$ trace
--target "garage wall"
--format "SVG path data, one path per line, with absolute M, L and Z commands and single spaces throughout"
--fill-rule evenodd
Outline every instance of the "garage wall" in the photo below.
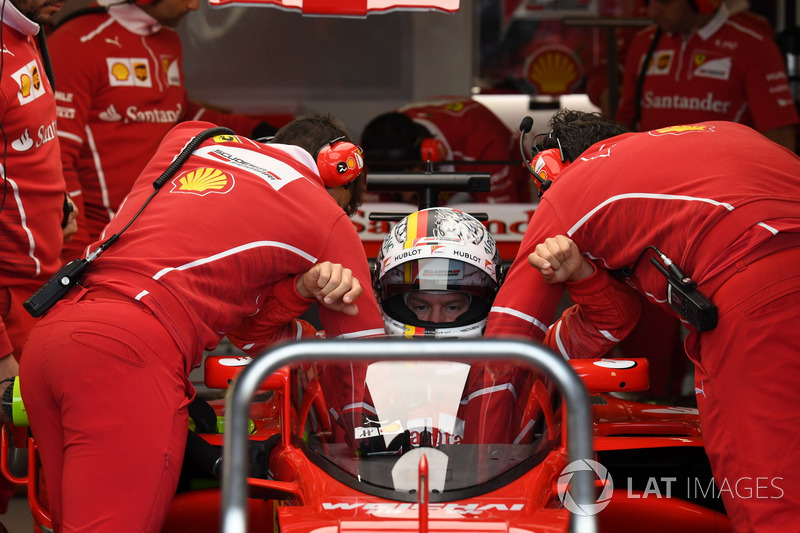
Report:
M 403 104 L 437 95 L 468 95 L 472 85 L 474 68 L 473 5 L 471 0 L 462 0 L 462 8 L 455 14 L 428 12 L 403 12 L 371 15 L 363 19 L 309 17 L 272 8 L 236 7 L 210 9 L 204 5 L 186 17 L 179 28 L 184 44 L 184 66 L 187 87 L 193 99 L 241 112 L 258 113 L 287 109 L 297 112 L 330 112 L 340 117 L 356 137 L 373 116 Z

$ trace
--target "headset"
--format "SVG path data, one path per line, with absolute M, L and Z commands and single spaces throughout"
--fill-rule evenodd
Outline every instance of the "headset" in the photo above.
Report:
M 692 8 L 699 13 L 704 14 L 713 14 L 721 4 L 721 0 L 689 0 L 689 3 Z
M 425 162 L 435 163 L 446 159 L 448 151 L 444 143 L 439 139 L 432 137 L 426 137 L 421 139 L 419 143 L 420 147 L 420 159 Z
M 523 142 L 525 134 L 530 132 L 533 125 L 533 121 L 531 117 L 525 117 L 520 124 L 520 148 L 525 168 L 530 172 L 539 191 L 539 197 L 552 185 L 553 180 L 571 164 L 564 156 L 560 141 L 557 137 L 555 139 L 559 147 L 542 150 L 538 148 L 535 141 L 538 136 L 546 136 L 552 138 L 552 132 L 545 134 L 539 134 L 535 136 L 532 142 L 532 158 L 530 162 L 527 159 L 524 149 Z
M 438 163 L 442 161 L 446 161 L 448 156 L 448 149 L 444 142 L 434 137 L 425 136 L 417 139 L 413 145 L 404 147 L 377 149 L 370 150 L 369 156 L 374 165 L 379 164 L 387 167 L 389 163 L 407 165 L 411 165 L 420 161 L 427 163 Z
M 360 175 L 364 167 L 363 151 L 359 146 L 347 141 L 343 141 L 344 137 L 340 137 L 325 144 L 316 152 L 315 159 L 318 170 L 326 188 L 334 188 L 342 186 L 346 186 Z

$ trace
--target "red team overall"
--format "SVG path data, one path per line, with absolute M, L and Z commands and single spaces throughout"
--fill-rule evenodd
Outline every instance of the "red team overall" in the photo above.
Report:
M 642 30 L 633 40 L 627 53 L 622 93 L 615 117 L 618 122 L 641 132 L 672 125 L 721 120 L 742 123 L 770 136 L 772 131 L 799 123 L 798 114 L 790 88 L 783 58 L 771 35 L 765 31 L 764 22 L 745 11 L 732 14 L 724 2 L 703 27 L 686 35 L 672 28 L 660 31 L 656 47 L 647 63 L 641 89 L 641 113 L 639 122 L 635 125 L 637 84 L 647 53 L 658 27 L 654 25 Z M 674 2 L 654 0 L 649 7 L 658 22 L 685 0 Z M 787 147 L 794 144 L 794 132 L 782 137 L 772 139 Z M 701 4 L 720 4 L 714 0 L 701 0 Z M 670 22 L 666 19 L 660 22 L 666 27 Z
M 147 161 L 154 155 L 160 141 L 175 124 L 183 120 L 202 120 L 228 127 L 248 137 L 259 123 L 257 119 L 217 112 L 199 106 L 188 99 L 181 65 L 183 51 L 179 35 L 175 30 L 160 23 L 137 4 L 152 3 L 145 0 L 134 2 L 103 1 L 109 12 L 85 14 L 66 22 L 55 30 L 49 38 L 53 65 L 58 85 L 58 138 L 61 145 L 64 173 L 70 193 L 80 208 L 78 235 L 65 247 L 65 261 L 81 256 L 86 246 L 97 239 L 104 226 L 109 222 Z
M 56 108 L 52 87 L 45 73 L 44 64 L 36 41 L 40 22 L 44 23 L 58 10 L 57 6 L 36 2 L 4 2 L 0 26 L 0 118 L 4 143 L 0 172 L 2 176 L 0 199 L 0 380 L 17 375 L 22 347 L 35 320 L 23 308 L 22 303 L 60 267 L 60 253 L 65 233 L 62 228 L 66 187 L 62 173 L 56 130 Z M 17 488 L 0 477 L 0 512 L 5 512 L 8 500 Z M 19 428 L 18 439 L 24 443 L 25 429 Z
M 356 279 L 369 280 L 369 268 L 360 241 L 349 218 L 328 193 L 311 154 L 297 145 L 262 144 L 243 137 L 223 135 L 205 140 L 154 197 L 114 245 L 95 259 L 83 280 L 45 315 L 33 332 L 21 370 L 22 393 L 41 455 L 56 531 L 159 531 L 177 484 L 188 426 L 187 405 L 195 394 L 187 375 L 201 363 L 203 350 L 215 347 L 226 333 L 250 354 L 272 341 L 294 336 L 294 319 L 312 303 L 299 292 L 298 278 L 316 265 L 334 263 L 348 267 Z M 153 192 L 153 183 L 187 143 L 212 124 L 188 121 L 175 127 L 164 139 L 155 157 L 148 163 L 105 235 L 122 230 Z M 360 338 L 383 334 L 383 322 L 370 286 L 365 282 L 357 316 L 320 305 L 320 318 L 328 337 Z M 340 129 L 298 119 L 277 133 L 289 130 L 296 123 L 325 138 L 318 147 L 344 134 Z
M 630 266 L 626 282 L 651 302 L 676 315 L 667 302 L 667 280 L 650 261 L 655 246 L 678 266 L 718 308 L 718 326 L 701 334 L 692 328 L 684 346 L 696 369 L 695 384 L 707 453 L 726 508 L 736 531 L 787 531 L 795 528 L 800 500 L 800 456 L 796 451 L 800 436 L 800 418 L 795 407 L 800 401 L 800 367 L 797 363 L 800 330 L 796 327 L 800 311 L 800 158 L 745 126 L 726 122 L 709 122 L 616 136 L 593 145 L 560 174 L 543 196 L 489 316 L 486 337 L 515 336 L 544 340 L 565 285 L 549 282 L 528 264 L 528 257 L 545 239 L 562 235 L 572 240 L 603 277 Z M 565 348 L 571 357 L 599 355 Z M 602 338 L 605 332 L 587 330 L 584 334 Z M 555 334 L 569 339 L 569 330 Z

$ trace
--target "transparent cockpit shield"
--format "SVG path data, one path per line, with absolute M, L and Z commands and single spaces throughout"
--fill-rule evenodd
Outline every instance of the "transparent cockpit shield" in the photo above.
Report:
M 303 448 L 312 460 L 337 479 L 368 493 L 401 500 L 410 498 L 417 488 L 419 461 L 424 453 L 428 462 L 430 487 L 442 502 L 463 497 L 466 490 L 481 493 L 517 478 L 541 462 L 558 439 L 558 420 L 554 408 L 560 405 L 542 376 L 531 369 L 521 368 L 517 361 L 467 364 L 449 361 L 411 361 L 324 365 L 316 365 L 307 383 L 307 391 L 324 399 L 311 409 L 305 420 Z M 349 375 L 356 381 L 347 384 Z

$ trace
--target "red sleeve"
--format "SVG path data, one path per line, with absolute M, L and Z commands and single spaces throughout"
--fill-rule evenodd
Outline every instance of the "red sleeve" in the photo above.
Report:
M 317 333 L 309 323 L 295 320 L 306 311 L 314 300 L 304 298 L 297 292 L 296 284 L 299 274 L 290 278 L 286 278 L 272 285 L 269 289 L 263 304 L 258 313 L 227 333 L 227 337 L 235 346 L 252 355 L 257 355 L 269 346 L 278 342 L 296 339 L 305 336 L 314 337 Z
M 83 204 L 82 187 L 78 174 L 79 154 L 86 140 L 85 133 L 92 102 L 99 83 L 99 68 L 96 64 L 98 57 L 105 64 L 105 59 L 90 54 L 76 54 L 75 50 L 82 47 L 75 36 L 67 29 L 62 29 L 48 37 L 50 55 L 58 90 L 56 94 L 58 139 L 60 147 L 62 167 L 67 191 L 78 209 L 77 221 L 79 232 L 73 239 L 77 242 L 87 242 Z M 79 250 L 69 250 L 77 256 Z
M 756 47 L 748 49 L 752 59 L 745 78 L 745 88 L 747 95 L 747 101 L 751 108 L 751 112 L 755 129 L 762 132 L 791 125 L 797 124 L 800 120 L 789 85 L 784 61 L 778 48 L 773 40 L 766 37 L 759 41 L 755 41 Z
M 550 324 L 553 322 L 556 309 L 565 288 L 564 284 L 548 284 L 538 271 L 529 265 L 527 259 L 537 245 L 547 237 L 567 233 L 561 226 L 545 196 L 537 208 L 529 224 L 517 255 L 505 278 L 493 303 L 488 320 L 485 337 L 519 337 L 543 340 Z
M 13 354 L 13 347 L 8 336 L 5 325 L 1 317 L 0 320 L 0 358 L 4 357 L 9 354 Z
M 564 312 L 561 317 L 548 331 L 544 343 L 566 359 L 579 358 L 600 357 L 629 334 L 638 320 L 641 310 L 641 304 L 633 290 L 612 278 L 607 271 L 596 268 L 593 275 L 580 281 L 565 284 L 571 298 L 575 304 Z
M 327 242 L 318 259 L 319 262 L 329 261 L 343 265 L 351 270 L 360 283 L 363 292 L 355 302 L 359 310 L 357 315 L 351 316 L 319 306 L 320 320 L 328 338 L 340 337 L 347 338 L 360 338 L 381 336 L 385 334 L 383 320 L 372 287 L 369 265 L 363 245 L 350 219 L 343 212 L 331 229 Z

